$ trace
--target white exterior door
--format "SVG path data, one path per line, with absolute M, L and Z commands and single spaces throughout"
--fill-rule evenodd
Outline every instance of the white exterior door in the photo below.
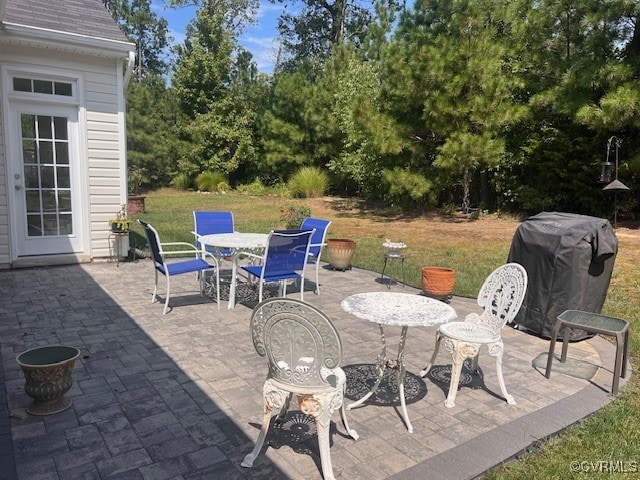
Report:
M 14 197 L 15 229 L 15 251 L 18 257 L 38 255 L 67 254 L 82 252 L 84 247 L 82 235 L 79 150 L 78 109 L 74 106 L 45 105 L 29 102 L 12 102 L 10 107 L 11 175 L 10 184 Z

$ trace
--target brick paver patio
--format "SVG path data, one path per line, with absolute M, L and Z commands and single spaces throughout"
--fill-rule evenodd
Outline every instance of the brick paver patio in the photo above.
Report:
M 186 275 L 172 279 L 172 311 L 162 316 L 162 303 L 150 304 L 154 273 L 148 260 L 119 264 L 105 263 L 0 271 L 0 354 L 2 359 L 0 405 L 0 480 L 99 479 L 321 479 L 320 460 L 313 425 L 294 405 L 282 428 L 270 430 L 266 446 L 251 470 L 240 467 L 241 460 L 252 448 L 260 428 L 266 361 L 254 352 L 248 325 L 253 303 L 243 302 L 230 312 L 224 300 L 219 311 L 209 298 L 199 296 L 194 276 Z M 472 478 L 508 459 L 537 440 L 564 428 L 608 403 L 615 346 L 598 337 L 572 345 L 569 355 L 589 364 L 602 365 L 594 379 L 582 379 L 554 371 L 550 380 L 532 363 L 548 350 L 548 341 L 508 327 L 502 335 L 505 343 L 504 374 L 507 387 L 518 403 L 510 407 L 500 396 L 493 358 L 481 352 L 482 377 L 463 377 L 454 409 L 446 409 L 448 353 L 442 348 L 432 373 L 425 379 L 418 378 L 434 347 L 435 327 L 410 329 L 406 347 L 408 408 L 415 432 L 409 435 L 394 404 L 392 383 L 371 404 L 348 412 L 350 422 L 360 435 L 358 442 L 348 438 L 336 412 L 332 423 L 331 452 L 335 475 L 344 479 L 425 478 L 453 479 Z M 366 381 L 379 349 L 379 328 L 342 312 L 339 301 L 351 293 L 388 289 L 378 280 L 379 274 L 355 269 L 344 272 L 323 269 L 320 274 L 321 296 L 314 295 L 310 281 L 304 298 L 332 317 L 343 342 L 343 367 L 351 381 L 347 394 L 353 396 L 356 381 Z M 31 399 L 24 393 L 24 379 L 14 357 L 28 348 L 48 344 L 66 344 L 82 350 L 73 372 L 72 407 L 62 413 L 38 418 L 24 412 Z M 479 311 L 474 299 L 455 298 L 451 302 L 461 319 L 469 311 Z M 394 350 L 399 331 L 388 330 L 388 342 Z M 391 285 L 391 291 L 420 293 L 413 288 Z

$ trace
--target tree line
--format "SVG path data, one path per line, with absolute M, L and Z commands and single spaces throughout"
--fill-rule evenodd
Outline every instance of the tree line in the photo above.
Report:
M 239 34 L 256 18 L 258 0 L 166 0 L 169 8 L 197 6 L 183 43 L 169 49 L 168 25 L 152 11 L 150 0 L 103 0 L 107 8 L 136 47 L 135 79 L 127 93 L 128 158 L 132 188 L 150 189 L 173 184 L 186 185 L 204 171 L 223 173 L 232 187 L 257 180 L 268 186 L 284 182 L 301 167 L 318 167 L 330 176 L 332 193 L 357 196 L 407 209 L 433 206 L 535 213 L 547 209 L 603 216 L 611 215 L 612 199 L 599 182 L 602 163 L 619 155 L 619 178 L 632 189 L 616 199 L 622 211 L 638 212 L 638 179 L 640 168 L 640 0 L 416 0 L 412 6 L 392 0 L 269 0 L 286 6 L 278 20 L 280 51 L 272 74 L 259 73 L 251 54 L 238 43 Z M 615 135 L 621 146 L 607 158 L 607 140 Z

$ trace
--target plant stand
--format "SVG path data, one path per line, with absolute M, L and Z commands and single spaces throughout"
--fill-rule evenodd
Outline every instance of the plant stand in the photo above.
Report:
M 404 262 L 405 258 L 403 254 L 392 254 L 384 253 L 384 263 L 382 271 L 380 278 L 380 282 L 383 283 L 384 279 L 385 271 L 387 267 L 387 263 L 391 260 L 392 264 L 395 260 L 400 262 L 402 278 L 402 285 L 404 289 L 406 283 L 405 278 Z M 397 279 L 387 274 L 389 281 L 387 284 L 387 288 L 390 289 L 392 281 L 394 281 L 398 284 Z
M 34 415 L 48 415 L 57 413 L 65 410 L 71 406 L 72 401 L 63 395 L 72 387 L 71 374 L 75 361 L 80 354 L 80 350 L 74 347 L 56 345 L 32 348 L 16 356 L 16 361 L 21 367 L 26 379 L 25 392 L 34 400 L 26 409 L 27 413 Z
M 119 267 L 120 259 L 124 257 L 123 252 L 128 252 L 129 245 L 128 240 L 129 231 L 122 231 L 112 230 L 108 237 L 108 240 L 110 252 L 110 257 L 111 261 L 115 261 L 117 265 L 115 266 Z

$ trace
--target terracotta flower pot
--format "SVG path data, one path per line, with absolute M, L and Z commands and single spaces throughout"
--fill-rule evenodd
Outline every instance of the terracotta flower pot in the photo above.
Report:
M 25 391 L 29 396 L 33 398 L 33 402 L 26 408 L 27 412 L 33 415 L 47 415 L 57 413 L 67 409 L 71 406 L 71 400 L 63 395 L 72 387 L 71 373 L 75 362 L 80 353 L 79 348 L 57 345 L 32 348 L 18 355 L 16 361 L 21 367 L 26 380 Z
M 356 248 L 356 244 L 354 241 L 347 239 L 326 239 L 326 250 L 329 262 L 333 269 L 346 270 L 350 268 L 352 258 Z
M 455 271 L 452 269 L 440 267 L 422 267 L 422 285 L 423 293 L 428 296 L 440 299 L 445 299 L 449 298 L 453 291 L 455 280 Z

